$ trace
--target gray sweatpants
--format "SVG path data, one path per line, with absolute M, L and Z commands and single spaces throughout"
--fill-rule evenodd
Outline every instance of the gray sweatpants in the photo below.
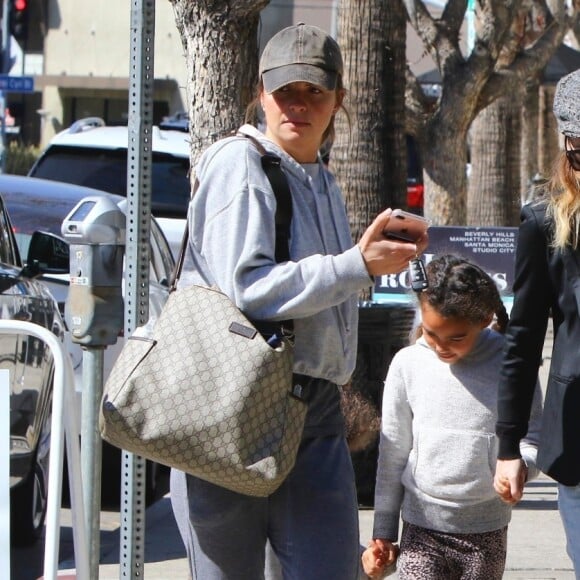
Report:
M 175 470 L 171 474 L 171 497 L 174 514 L 187 551 L 192 577 L 197 580 L 260 580 L 264 579 L 266 544 L 268 539 L 280 563 L 284 580 L 357 580 L 359 567 L 359 540 L 357 503 L 353 468 L 344 436 L 304 438 L 299 451 L 296 465 L 286 480 L 276 492 L 267 498 L 258 498 L 238 494 Z

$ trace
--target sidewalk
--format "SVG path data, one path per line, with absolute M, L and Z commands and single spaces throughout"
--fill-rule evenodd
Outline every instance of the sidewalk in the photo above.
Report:
M 509 530 L 508 551 L 505 579 L 516 580 L 540 579 L 545 580 L 575 580 L 570 561 L 566 555 L 564 534 L 557 509 L 556 483 L 544 476 L 528 485 L 524 498 L 514 510 Z M 189 572 L 187 562 L 171 509 L 169 496 L 167 495 L 146 510 L 145 558 L 144 575 L 145 580 L 187 580 Z M 119 556 L 119 530 L 102 532 L 102 552 L 99 580 L 116 580 L 120 579 Z M 361 532 L 361 542 L 366 543 L 371 536 L 374 510 L 360 510 L 359 517 Z M 70 562 L 61 562 L 61 569 L 71 569 L 74 565 Z M 389 578 L 396 580 L 396 574 Z
M 523 500 L 515 507 L 508 533 L 508 550 L 505 579 L 514 580 L 574 580 L 575 576 L 565 549 L 565 537 L 557 507 L 557 487 L 555 482 L 542 474 L 538 479 L 527 485 Z M 143 576 L 145 580 L 187 580 L 189 572 L 186 558 L 171 509 L 169 495 L 166 495 L 146 510 L 145 561 Z M 101 560 L 99 580 L 116 580 L 120 579 L 119 560 L 120 530 L 117 526 L 101 530 Z M 360 509 L 359 514 L 361 544 L 365 546 L 372 533 L 373 509 Z M 545 357 L 540 373 L 540 380 L 545 387 L 552 344 L 551 331 L 546 338 L 544 353 Z M 61 562 L 61 570 L 74 568 L 74 562 Z M 389 577 L 396 580 L 397 574 Z

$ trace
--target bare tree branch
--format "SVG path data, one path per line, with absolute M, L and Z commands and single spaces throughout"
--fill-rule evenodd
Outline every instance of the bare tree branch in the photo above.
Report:
M 404 0 L 404 4 L 406 9 L 409 20 L 418 35 L 421 39 L 425 48 L 433 59 L 437 64 L 439 70 L 446 68 L 446 61 L 451 58 L 456 60 L 462 57 L 458 46 L 459 28 L 460 24 L 456 24 L 456 30 L 452 29 L 449 22 L 444 22 L 443 24 L 432 17 L 422 0 Z
M 442 15 L 441 20 L 444 24 L 445 28 L 450 31 L 452 30 L 459 31 L 464 21 L 467 7 L 467 0 L 449 0 L 445 6 Z
M 477 0 L 475 4 L 475 42 L 470 54 L 466 58 L 459 49 L 459 31 L 466 8 L 466 0 L 448 0 L 440 20 L 430 16 L 423 0 L 404 0 L 409 20 L 437 65 L 441 78 L 441 93 L 438 99 L 425 99 L 413 74 L 407 73 L 406 114 L 406 130 L 417 137 L 424 168 L 425 196 L 425 213 L 437 223 L 462 223 L 466 188 L 465 174 L 463 168 L 466 161 L 467 133 L 474 118 L 485 106 L 501 96 L 512 95 L 531 78 L 537 77 L 563 39 L 569 25 L 575 22 L 566 20 L 565 0 Z M 577 11 L 580 0 L 574 0 L 574 10 Z
M 532 46 L 520 52 L 509 66 L 499 70 L 490 77 L 478 100 L 477 108 L 478 112 L 504 93 L 507 80 L 523 83 L 529 78 L 534 76 L 544 69 L 557 47 L 561 44 L 567 31 L 577 23 L 580 15 L 578 10 L 575 10 L 570 18 L 566 13 L 559 15 L 559 19 L 552 18 L 551 23 L 540 37 L 536 40 Z

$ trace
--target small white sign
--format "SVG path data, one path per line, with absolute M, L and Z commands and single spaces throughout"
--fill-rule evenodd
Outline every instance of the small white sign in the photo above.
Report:
M 0 521 L 5 522 L 10 522 L 10 388 L 9 371 L 6 369 L 0 369 Z M 10 578 L 10 525 L 2 525 L 0 528 L 0 578 Z

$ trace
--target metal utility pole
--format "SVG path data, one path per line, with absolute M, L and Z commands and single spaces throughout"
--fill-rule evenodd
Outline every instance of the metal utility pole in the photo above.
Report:
M 84 481 L 83 490 L 83 498 L 85 513 L 85 526 L 87 533 L 90 572 L 92 578 L 98 578 L 100 547 L 101 474 L 102 470 L 102 442 L 100 436 L 98 424 L 98 410 L 101 402 L 103 387 L 104 347 L 95 346 L 83 348 L 83 389 L 81 414 L 81 464 Z
M 149 317 L 149 265 L 151 198 L 154 58 L 155 0 L 131 0 L 130 46 L 130 74 L 129 95 L 127 193 L 125 283 L 125 336 L 129 336 L 137 327 L 146 323 Z M 144 579 L 145 493 L 146 461 L 142 458 L 124 451 L 122 458 L 120 578 Z
M 9 13 L 10 5 L 9 0 L 3 0 L 2 5 L 2 26 L 1 30 L 2 40 L 2 48 L 1 71 L 3 75 L 9 73 L 10 57 L 10 36 L 9 23 L 10 17 Z M 5 169 L 6 153 L 6 133 L 5 112 L 6 108 L 5 97 L 5 92 L 0 89 L 0 121 L 1 125 L 0 132 L 0 173 L 4 173 Z

